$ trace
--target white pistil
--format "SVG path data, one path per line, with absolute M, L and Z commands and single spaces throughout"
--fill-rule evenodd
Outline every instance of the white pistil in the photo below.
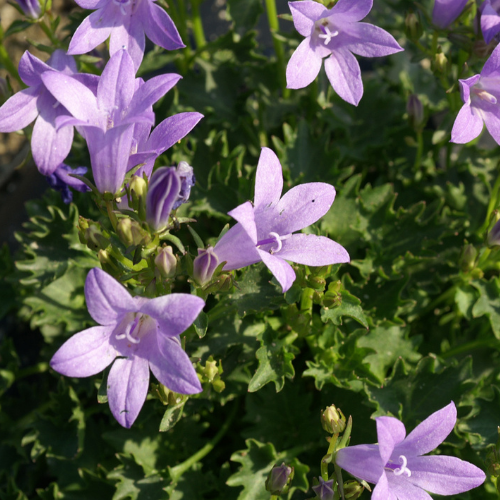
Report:
M 331 32 L 328 26 L 322 26 L 322 30 L 325 32 L 320 34 L 319 33 L 318 37 L 324 39 L 324 45 L 328 45 L 333 37 L 335 37 L 340 33 L 337 31 Z
M 116 339 L 119 340 L 126 338 L 129 342 L 136 344 L 140 343 L 140 338 L 136 338 L 132 336 L 132 334 L 136 328 L 138 323 L 139 323 L 141 314 L 140 315 L 136 317 L 132 323 L 128 323 L 123 334 L 116 335 Z
M 272 249 L 271 252 L 273 253 L 278 252 L 281 250 L 282 246 L 282 242 L 278 233 L 274 232 L 270 232 L 269 235 L 275 239 L 277 244 L 278 244 L 278 248 L 276 249 Z
M 479 98 L 492 104 L 497 104 L 497 98 L 485 90 L 483 89 L 474 89 L 474 92 Z
M 404 474 L 402 473 L 406 473 L 408 477 L 411 477 L 411 473 L 410 469 L 407 468 L 407 460 L 405 456 L 402 454 L 399 458 L 402 463 L 402 467 L 393 470 L 394 474 L 398 476 Z

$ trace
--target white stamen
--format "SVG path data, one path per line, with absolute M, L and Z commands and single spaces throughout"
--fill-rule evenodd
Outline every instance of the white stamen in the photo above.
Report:
M 278 233 L 274 232 L 271 232 L 268 234 L 274 238 L 275 238 L 277 245 L 278 243 L 278 248 L 276 249 L 272 249 L 272 251 L 273 253 L 278 252 L 281 250 L 282 246 L 282 242 Z
M 321 38 L 324 39 L 324 44 L 326 45 L 330 42 L 332 38 L 337 36 L 340 33 L 337 31 L 331 32 L 328 26 L 324 26 L 323 28 L 326 33 L 322 34 L 324 33 L 318 35 L 320 39 Z
M 140 342 L 140 338 L 135 338 L 131 335 L 135 329 L 140 319 L 140 316 L 139 316 L 135 318 L 135 319 L 132 323 L 128 323 L 126 328 L 123 334 L 116 335 L 116 340 L 120 340 L 125 338 L 132 343 L 137 344 Z
M 399 458 L 402 463 L 402 467 L 400 468 L 394 469 L 394 474 L 398 476 L 404 474 L 402 473 L 406 473 L 408 477 L 411 477 L 411 472 L 407 467 L 407 460 L 405 456 L 401 455 Z
M 497 98 L 485 90 L 483 89 L 474 89 L 474 93 L 483 100 L 484 100 L 492 104 L 497 104 Z

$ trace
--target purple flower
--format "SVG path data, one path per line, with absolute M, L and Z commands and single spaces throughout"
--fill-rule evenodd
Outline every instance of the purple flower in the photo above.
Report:
M 64 203 L 68 204 L 72 202 L 73 196 L 70 187 L 78 191 L 83 192 L 90 191 L 87 185 L 83 182 L 71 176 L 70 174 L 74 174 L 82 176 L 87 173 L 87 167 L 77 167 L 73 169 L 69 165 L 61 164 L 56 170 L 56 171 L 47 177 L 47 181 L 52 188 L 60 192 Z
M 115 193 L 121 188 L 129 163 L 129 158 L 133 150 L 133 136 L 135 127 L 142 123 L 148 128 L 155 122 L 151 106 L 176 84 L 181 77 L 176 74 L 166 74 L 155 77 L 144 83 L 135 77 L 135 71 L 131 57 L 125 49 L 113 54 L 100 77 L 96 95 L 83 84 L 74 78 L 53 72 L 42 75 L 44 83 L 53 95 L 68 109 L 72 117 L 59 119 L 56 124 L 63 130 L 66 125 L 77 125 L 84 128 L 83 133 L 89 149 L 95 183 L 99 191 Z
M 195 184 L 195 177 L 193 172 L 193 168 L 185 161 L 181 161 L 178 165 L 176 171 L 178 175 L 181 182 L 180 189 L 178 197 L 173 206 L 173 210 L 175 210 L 188 201 L 190 196 L 191 189 Z
M 21 8 L 26 16 L 35 19 L 39 17 L 41 10 L 39 0 L 15 0 L 16 2 Z
M 93 327 L 76 334 L 63 344 L 53 357 L 50 364 L 55 371 L 70 377 L 87 377 L 99 373 L 114 361 L 109 373 L 107 394 L 112 414 L 122 426 L 129 428 L 137 417 L 145 401 L 149 384 L 149 368 L 161 383 L 174 392 L 185 394 L 194 394 L 203 390 L 192 364 L 180 344 L 179 335 L 191 325 L 204 306 L 204 300 L 189 294 L 173 294 L 151 299 L 131 296 L 125 288 L 101 269 L 94 268 L 88 274 L 85 286 L 85 295 L 89 313 L 100 326 Z
M 316 78 L 321 68 L 322 59 L 329 56 L 325 61 L 325 70 L 332 86 L 342 99 L 357 106 L 362 96 L 363 90 L 360 67 L 353 54 L 369 57 L 378 57 L 388 55 L 403 50 L 389 33 L 373 25 L 359 22 L 369 13 L 373 5 L 373 0 L 340 0 L 330 11 L 320 3 L 308 0 L 289 2 L 295 27 L 300 34 L 305 37 L 289 61 L 286 72 L 288 88 L 299 89 L 307 86 Z
M 220 261 L 212 246 L 210 246 L 206 249 L 198 249 L 198 255 L 193 262 L 193 276 L 199 285 L 203 286 L 211 280 L 214 272 L 218 266 Z
M 497 46 L 485 64 L 480 74 L 471 77 L 465 80 L 459 80 L 461 88 L 461 94 L 464 104 L 456 118 L 451 134 L 451 142 L 463 144 L 472 140 L 480 134 L 483 128 L 483 122 L 495 141 L 500 145 L 500 108 L 498 100 L 500 99 L 500 87 L 498 80 L 500 73 L 500 46 Z
M 286 261 L 312 266 L 319 266 L 349 262 L 349 255 L 342 246 L 326 237 L 309 234 L 291 234 L 314 223 L 330 209 L 335 197 L 335 187 L 325 183 L 309 183 L 294 187 L 281 198 L 283 184 L 282 169 L 276 154 L 268 148 L 262 148 L 256 174 L 254 203 L 246 202 L 228 213 L 239 222 L 218 241 L 214 249 L 220 262 L 226 261 L 224 270 L 239 269 L 261 261 L 269 268 L 283 288 L 283 293 L 289 289 L 296 277 L 293 269 Z
M 56 129 L 56 119 L 63 116 L 69 116 L 68 110 L 55 99 L 46 88 L 41 78 L 45 72 L 67 78 L 71 75 L 79 80 L 80 84 L 95 89 L 98 77 L 93 75 L 75 74 L 77 70 L 74 59 L 60 50 L 56 50 L 45 64 L 27 51 L 22 56 L 19 66 L 19 75 L 23 81 L 29 88 L 22 90 L 7 100 L 0 109 L 0 132 L 11 132 L 23 129 L 36 119 L 33 130 L 31 142 L 33 158 L 40 172 L 44 175 L 50 175 L 59 167 L 70 151 L 73 139 L 73 127 L 67 127 L 63 129 Z M 93 92 L 86 87 L 88 92 Z
M 323 477 L 319 477 L 319 484 L 312 487 L 313 491 L 316 493 L 317 497 L 321 500 L 333 500 L 334 495 L 333 486 L 333 479 L 328 481 L 324 481 Z
M 486 43 L 489 44 L 500 31 L 500 0 L 487 0 L 480 6 L 480 23 L 483 36 Z
M 466 5 L 468 0 L 435 0 L 432 16 L 432 20 L 435 25 L 443 29 L 450 25 L 461 13 Z
M 431 415 L 419 425 L 405 438 L 406 432 L 404 425 L 397 419 L 390 417 L 380 417 L 376 419 L 378 441 L 378 445 L 358 445 L 338 450 L 335 461 L 338 465 L 356 477 L 372 483 L 377 483 L 372 495 L 372 500 L 432 500 L 426 491 L 441 495 L 452 495 L 467 491 L 482 484 L 485 479 L 485 473 L 474 465 L 454 457 L 437 455 L 431 456 L 421 456 L 437 448 L 453 429 L 456 421 L 456 407 L 452 401 L 449 405 Z
M 146 200 L 146 218 L 150 226 L 155 230 L 159 230 L 167 225 L 170 214 L 179 195 L 181 185 L 181 181 L 174 167 L 163 167 L 156 170 L 151 177 Z
M 154 44 L 169 50 L 179 49 L 185 47 L 176 28 L 168 14 L 152 0 L 76 0 L 78 5 L 85 9 L 98 9 L 85 19 L 75 32 L 69 46 L 68 54 L 83 54 L 89 52 L 110 37 L 109 47 L 111 56 L 123 48 L 127 49 L 131 56 L 136 70 L 139 68 L 144 54 L 145 44 L 145 34 Z

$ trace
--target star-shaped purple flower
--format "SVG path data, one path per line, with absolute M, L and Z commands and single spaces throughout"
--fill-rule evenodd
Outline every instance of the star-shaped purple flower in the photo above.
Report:
M 498 33 L 500 33 L 500 0 L 485 0 L 480 9 L 480 23 L 483 36 L 486 43 L 489 44 Z
M 459 80 L 462 98 L 464 105 L 457 116 L 451 134 L 451 142 L 463 144 L 472 140 L 480 134 L 483 128 L 483 122 L 496 142 L 500 145 L 500 87 L 498 83 L 500 75 L 500 46 L 497 46 L 485 64 L 480 74 L 471 77 L 465 80 Z
M 77 68 L 73 57 L 68 56 L 61 50 L 55 50 L 46 64 L 26 51 L 22 56 L 19 66 L 19 75 L 28 88 L 20 91 L 6 101 L 0 109 L 0 132 L 11 132 L 23 129 L 36 119 L 32 135 L 31 143 L 33 158 L 40 172 L 44 175 L 51 175 L 59 167 L 70 151 L 73 139 L 73 127 L 67 127 L 63 129 L 56 129 L 56 118 L 63 116 L 70 116 L 68 110 L 55 99 L 47 89 L 41 78 L 44 73 L 51 73 L 65 77 L 70 75 L 79 80 L 80 84 L 86 86 L 88 92 L 92 93 L 96 89 L 98 77 L 94 75 L 80 74 L 76 75 Z
M 76 0 L 77 5 L 85 9 L 98 9 L 85 19 L 76 31 L 70 43 L 68 53 L 73 55 L 87 53 L 110 37 L 109 47 L 111 56 L 123 48 L 127 49 L 131 56 L 136 70 L 138 69 L 143 58 L 145 46 L 145 34 L 154 44 L 169 50 L 179 49 L 185 47 L 173 22 L 168 14 L 152 0 Z
M 291 234 L 312 224 L 328 212 L 335 198 L 335 188 L 327 183 L 310 183 L 296 186 L 281 197 L 283 185 L 282 169 L 276 154 L 268 148 L 262 148 L 257 168 L 254 203 L 246 202 L 228 213 L 239 222 L 217 242 L 214 250 L 221 262 L 226 261 L 224 270 L 239 269 L 261 261 L 269 268 L 283 288 L 283 293 L 288 290 L 296 278 L 295 272 L 286 260 L 306 265 L 319 266 L 349 262 L 349 255 L 342 246 L 326 237 L 309 234 Z
M 55 353 L 50 363 L 55 371 L 70 377 L 86 377 L 99 373 L 114 361 L 108 376 L 108 400 L 112 414 L 122 426 L 129 428 L 137 417 L 146 399 L 149 383 L 149 368 L 163 385 L 175 392 L 183 394 L 194 394 L 202 390 L 199 380 L 191 362 L 180 344 L 179 335 L 192 324 L 204 306 L 204 302 L 201 298 L 188 294 L 173 294 L 151 299 L 131 296 L 125 288 L 101 269 L 94 268 L 88 274 L 85 286 L 85 295 L 89 313 L 100 326 L 90 328 L 74 335 Z
M 432 20 L 435 25 L 443 29 L 449 26 L 461 13 L 466 5 L 468 0 L 435 0 L 432 16 Z
M 385 31 L 373 25 L 358 22 L 369 14 L 374 0 L 340 0 L 330 11 L 320 3 L 308 0 L 289 2 L 296 30 L 305 38 L 291 57 L 286 70 L 287 88 L 299 89 L 307 86 L 316 78 L 321 68 L 322 59 L 329 56 L 325 61 L 325 70 L 332 86 L 342 99 L 357 106 L 362 96 L 363 90 L 360 67 L 353 54 L 369 57 L 379 57 L 395 53 L 403 50 L 393 37 Z
M 438 455 L 422 456 L 437 448 L 455 427 L 457 413 L 455 405 L 452 401 L 449 405 L 431 415 L 419 425 L 407 436 L 404 425 L 397 419 L 390 417 L 380 417 L 376 419 L 378 444 L 374 445 L 358 445 L 338 450 L 336 457 L 336 464 L 356 477 L 372 483 L 377 483 L 372 495 L 372 500 L 432 500 L 427 491 L 441 495 L 452 495 L 467 491 L 481 485 L 485 480 L 485 473 L 477 467 L 455 457 Z

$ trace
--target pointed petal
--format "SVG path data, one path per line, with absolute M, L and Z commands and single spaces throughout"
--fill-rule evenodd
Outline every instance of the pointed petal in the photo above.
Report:
M 234 226 L 219 240 L 213 250 L 219 258 L 219 262 L 227 262 L 223 269 L 228 270 L 241 269 L 262 260 L 252 240 L 241 224 L 238 223 Z
M 311 36 L 315 21 L 327 16 L 330 12 L 323 5 L 317 2 L 308 0 L 289 2 L 288 3 L 292 15 L 295 28 L 302 36 L 307 37 Z
M 205 305 L 204 301 L 200 298 L 189 294 L 172 294 L 145 301 L 139 307 L 137 311 L 150 316 L 156 320 L 163 335 L 170 337 L 178 336 L 188 328 L 195 320 Z
M 459 83 L 460 87 L 462 101 L 466 104 L 470 104 L 470 91 L 473 86 L 481 79 L 481 75 L 478 74 L 464 80 L 459 79 Z
M 38 115 L 37 101 L 41 92 L 41 86 L 36 86 L 25 89 L 18 92 L 8 99 L 0 108 L 0 132 L 8 133 L 23 129 L 29 125 Z
M 457 414 L 456 407 L 452 401 L 450 404 L 438 411 L 432 414 L 417 426 L 395 450 L 399 455 L 412 456 L 423 455 L 437 448 L 452 431 L 456 422 Z
M 254 208 L 250 202 L 246 202 L 227 213 L 232 217 L 240 223 L 243 228 L 247 233 L 252 241 L 254 245 L 257 244 L 257 230 L 255 222 L 254 213 Z
M 110 43 L 110 54 L 112 55 L 121 50 L 126 49 L 133 62 L 134 70 L 137 71 L 143 59 L 145 48 L 145 38 L 143 26 L 139 20 L 135 18 L 136 14 L 131 17 L 124 20 L 123 24 L 115 26 L 111 32 Z
M 120 319 L 122 315 L 128 312 L 135 311 L 135 303 L 129 293 L 124 287 L 108 274 L 99 268 L 93 268 L 87 276 L 85 286 L 85 294 L 88 311 L 92 318 L 99 324 L 109 326 L 114 326 Z
M 394 493 L 390 491 L 387 475 L 384 471 L 372 493 L 372 500 L 399 500 Z
M 481 29 L 484 39 L 485 43 L 488 44 L 492 41 L 496 34 L 500 33 L 500 17 L 498 13 L 493 9 L 489 0 L 486 0 L 480 19 Z
M 153 373 L 158 380 L 169 389 L 180 394 L 194 394 L 202 391 L 202 387 L 192 363 L 186 353 L 180 345 L 177 338 L 173 339 L 162 335 L 161 331 L 152 339 L 157 341 L 152 345 L 148 355 L 150 368 Z
M 84 85 L 90 90 L 91 90 L 94 95 L 97 96 L 97 89 L 100 77 L 101 76 L 90 74 L 81 73 L 73 75 L 73 78 L 78 81 Z
M 31 87 L 38 85 L 42 83 L 40 77 L 41 73 L 48 71 L 52 71 L 50 66 L 31 54 L 27 51 L 25 51 L 19 63 L 18 72 L 19 70 L 19 75 L 25 84 Z
M 271 149 L 264 147 L 261 151 L 257 167 L 255 186 L 254 205 L 257 210 L 263 206 L 268 207 L 272 205 L 276 205 L 280 199 L 283 187 L 283 181 L 282 168 L 279 160 L 277 156 Z
M 464 492 L 479 486 L 485 481 L 486 475 L 482 470 L 470 463 L 459 459 L 455 457 L 443 456 L 422 456 L 418 457 L 413 457 L 408 462 L 408 466 L 412 474 L 407 480 L 413 484 L 425 490 L 435 494 L 444 495 L 452 495 Z
M 257 249 L 258 252 L 262 260 L 278 281 L 282 287 L 283 294 L 292 286 L 292 285 L 296 277 L 294 270 L 286 261 L 263 250 Z
M 147 177 L 151 177 L 151 175 L 154 164 L 154 162 L 159 155 L 154 151 L 147 151 L 145 152 L 137 153 L 133 155 L 130 155 L 127 166 L 127 171 L 128 171 L 138 165 L 145 164 L 136 171 L 135 175 L 142 177 L 144 171 Z
M 474 139 L 482 132 L 483 126 L 483 119 L 479 110 L 467 103 L 463 106 L 458 114 L 453 126 L 451 134 L 451 142 L 459 144 L 464 144 Z
M 116 359 L 110 371 L 108 378 L 108 389 L 107 393 L 110 409 L 114 417 L 123 427 L 130 428 L 136 419 L 146 399 L 149 383 L 149 365 L 147 360 L 141 357 L 134 356 L 131 358 L 120 358 Z
M 288 239 L 282 240 L 282 248 L 277 255 L 281 258 L 293 262 L 310 266 L 322 266 L 340 263 L 350 262 L 349 254 L 343 247 L 334 241 L 326 237 L 307 234 L 294 234 Z
M 500 76 L 500 45 L 497 46 L 492 53 L 484 65 L 481 74 L 481 78 L 489 77 L 490 78 L 495 78 Z M 496 89 L 496 82 L 493 82 L 494 89 Z M 470 79 L 466 80 L 467 83 Z
M 89 15 L 80 25 L 75 32 L 69 44 L 68 54 L 72 55 L 79 54 L 84 54 L 89 52 L 102 43 L 109 37 L 115 23 L 109 14 L 110 10 L 108 7 L 96 11 Z
M 120 50 L 111 57 L 104 70 L 99 81 L 97 91 L 97 105 L 100 110 L 105 112 L 110 115 L 114 115 L 113 109 L 117 111 L 117 114 L 123 112 L 129 105 L 133 98 L 135 87 L 135 72 L 133 62 L 126 50 Z
M 391 492 L 396 495 L 398 500 L 432 500 L 430 495 L 422 489 L 412 484 L 406 475 L 397 476 L 392 473 L 388 473 L 387 478 Z
M 383 473 L 385 464 L 382 462 L 378 445 L 358 445 L 345 448 L 338 451 L 335 460 L 337 465 L 354 476 L 372 483 L 377 483 Z
M 162 153 L 168 149 L 174 144 L 186 136 L 203 117 L 202 114 L 194 112 L 184 112 L 169 117 L 162 121 L 153 131 L 144 149 L 147 150 L 156 150 L 160 153 Z
M 444 29 L 449 25 L 460 15 L 466 4 L 468 0 L 435 0 L 432 16 L 433 23 L 437 26 Z
M 398 419 L 391 417 L 380 417 L 376 419 L 378 442 L 382 461 L 385 465 L 389 461 L 395 447 L 404 440 L 406 433 L 404 425 Z
M 478 103 L 481 108 L 481 114 L 484 120 L 486 127 L 493 138 L 500 145 L 500 110 L 498 105 L 494 105 L 485 101 L 481 101 Z
M 287 88 L 294 89 L 300 89 L 305 87 L 312 83 L 318 75 L 321 68 L 322 60 L 321 56 L 314 51 L 311 46 L 311 39 L 306 37 L 300 44 L 292 55 L 286 69 Z
M 347 25 L 342 29 L 342 47 L 356 54 L 366 57 L 379 57 L 389 55 L 404 50 L 397 42 L 394 37 L 384 30 L 371 24 L 360 22 Z
M 352 53 L 344 49 L 337 49 L 330 57 L 325 60 L 325 70 L 329 80 L 333 88 L 342 99 L 349 103 L 357 106 L 363 94 L 363 85 L 359 65 Z
M 185 47 L 174 23 L 166 11 L 154 3 L 149 1 L 143 1 L 141 5 L 143 10 L 143 25 L 147 36 L 154 44 L 169 50 L 174 50 Z
M 78 5 L 84 9 L 92 9 L 92 10 L 100 8 L 108 2 L 108 0 L 75 0 L 75 1 Z
M 127 116 L 133 117 L 138 114 L 142 113 L 147 110 L 170 90 L 182 77 L 176 74 L 163 74 L 149 80 L 136 91 L 130 104 L 130 108 L 127 112 Z
M 373 0 L 359 0 L 355 1 L 349 0 L 339 0 L 337 4 L 331 9 L 331 16 L 338 16 L 340 15 L 345 16 L 345 19 L 350 22 L 355 22 L 359 21 L 368 15 L 371 10 L 373 6 Z
M 61 346 L 51 359 L 50 364 L 54 370 L 66 376 L 75 377 L 86 377 L 94 375 L 105 369 L 116 357 L 116 352 L 109 342 L 109 338 L 114 328 L 98 326 L 87 329 L 74 335 Z
M 50 67 L 60 72 L 70 75 L 77 73 L 78 71 L 75 60 L 72 56 L 68 55 L 62 49 L 56 49 L 52 54 L 48 60 L 47 63 Z

